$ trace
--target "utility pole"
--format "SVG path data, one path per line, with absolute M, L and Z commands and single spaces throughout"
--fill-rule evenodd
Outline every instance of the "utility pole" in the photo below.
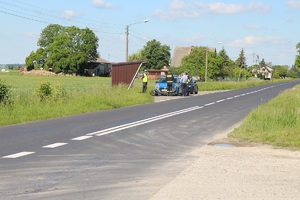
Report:
M 128 62 L 128 41 L 129 29 L 129 25 L 126 25 L 126 62 Z
M 208 44 L 206 47 L 206 60 L 205 67 L 206 65 L 205 72 L 205 82 L 207 82 L 207 77 L 208 63 Z

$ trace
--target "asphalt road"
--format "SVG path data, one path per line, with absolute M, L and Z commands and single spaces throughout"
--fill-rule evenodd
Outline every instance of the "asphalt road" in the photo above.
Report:
M 208 143 L 217 135 L 234 127 L 254 108 L 278 95 L 283 90 L 293 87 L 300 82 L 293 82 L 254 87 L 204 95 L 195 95 L 173 99 L 169 98 L 152 104 L 140 105 L 117 109 L 29 123 L 0 127 L 0 199 L 47 199 L 149 199 L 161 188 L 179 174 L 194 158 L 190 152 L 194 149 Z

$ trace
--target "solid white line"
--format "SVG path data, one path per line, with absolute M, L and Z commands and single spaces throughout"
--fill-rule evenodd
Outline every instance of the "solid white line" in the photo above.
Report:
M 215 104 L 215 102 L 211 102 L 211 103 L 206 104 L 203 106 L 207 106 Z
M 132 122 L 130 123 L 117 126 L 102 130 L 93 132 L 87 134 L 85 134 L 90 136 L 92 135 L 96 135 L 100 133 L 105 132 L 112 130 L 117 129 L 124 127 L 126 127 L 134 124 L 138 124 L 142 122 L 149 121 L 148 123 L 151 122 L 152 119 L 160 118 L 165 116 L 169 117 L 167 116 L 172 116 L 176 114 L 186 113 L 184 112 L 189 111 L 191 111 L 197 109 L 199 109 L 199 106 L 194 106 L 196 107 L 193 107 L 177 111 L 172 112 L 149 118 L 138 121 Z
M 68 144 L 66 143 L 55 143 L 53 144 L 48 145 L 41 147 L 44 148 L 54 148 Z
M 225 101 L 225 99 L 221 99 L 221 100 L 216 101 L 217 103 Z
M 92 133 L 93 134 L 97 133 L 96 134 L 96 136 L 101 136 L 105 135 L 122 130 L 137 126 L 155 121 L 166 118 L 176 115 L 177 115 L 195 110 L 202 108 L 202 107 L 197 106 L 189 108 L 165 114 L 158 116 L 135 122 L 122 125 L 115 127 L 110 128 L 96 132 Z
M 84 140 L 92 137 L 94 136 L 90 136 L 84 135 L 86 136 L 82 136 L 71 139 L 72 140 L 79 140 L 77 141 L 81 140 Z
M 9 155 L 2 157 L 5 158 L 16 158 L 28 155 L 35 153 L 36 152 L 20 152 L 18 153 Z

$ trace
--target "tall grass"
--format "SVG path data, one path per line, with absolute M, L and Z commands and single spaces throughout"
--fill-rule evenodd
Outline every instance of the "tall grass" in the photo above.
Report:
M 246 141 L 253 142 L 259 142 L 281 147 L 297 148 L 298 150 L 300 147 L 300 87 L 299 85 L 293 89 L 288 90 L 283 92 L 279 96 L 267 103 L 259 107 L 254 110 L 246 117 L 241 126 L 229 134 L 229 137 L 236 138 Z
M 138 81 L 128 90 L 127 86 L 123 85 L 115 86 L 111 86 L 111 78 L 101 77 L 61 77 L 57 76 L 53 77 L 34 76 L 30 75 L 6 74 L 0 74 L 0 78 L 10 87 L 13 98 L 13 103 L 9 105 L 0 104 L 0 126 L 33 121 L 89 112 L 111 109 L 138 104 L 143 104 L 153 102 L 154 97 L 149 92 L 145 93 L 141 93 L 142 83 Z M 46 82 L 48 83 L 54 88 L 59 88 L 60 91 L 64 91 L 62 96 L 56 97 L 52 96 L 45 99 L 41 99 L 37 91 L 40 86 Z

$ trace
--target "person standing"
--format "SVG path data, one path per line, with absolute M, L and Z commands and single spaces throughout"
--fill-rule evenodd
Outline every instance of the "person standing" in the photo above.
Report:
M 172 92 L 172 88 L 174 77 L 172 73 L 168 73 L 166 77 L 167 85 L 167 95 L 170 96 L 171 96 Z
M 184 71 L 183 75 L 180 80 L 182 91 L 182 96 L 186 96 L 186 89 L 188 78 L 186 71 L 185 73 Z
M 143 84 L 142 87 L 142 91 L 144 94 L 147 90 L 148 76 L 148 72 L 146 69 L 143 74 L 142 79 Z

